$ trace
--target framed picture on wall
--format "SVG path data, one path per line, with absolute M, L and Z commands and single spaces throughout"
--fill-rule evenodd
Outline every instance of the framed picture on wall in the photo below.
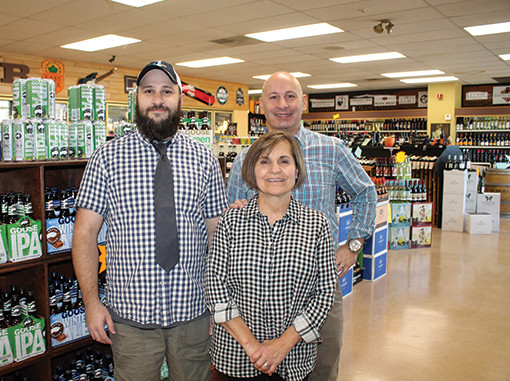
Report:
M 131 76 L 124 76 L 124 81 L 125 93 L 129 93 L 129 91 L 134 90 L 136 86 L 136 83 L 137 77 Z

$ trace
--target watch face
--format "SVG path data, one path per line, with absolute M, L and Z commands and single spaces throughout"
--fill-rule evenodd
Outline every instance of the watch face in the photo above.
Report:
M 361 250 L 362 246 L 361 242 L 355 239 L 349 241 L 349 249 L 354 252 L 357 252 Z

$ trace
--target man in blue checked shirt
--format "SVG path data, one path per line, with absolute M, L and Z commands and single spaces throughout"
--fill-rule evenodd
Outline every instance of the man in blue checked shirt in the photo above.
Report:
M 353 220 L 350 228 L 348 241 L 337 248 L 336 255 L 337 272 L 340 279 L 355 262 L 365 239 L 373 233 L 377 198 L 374 184 L 361 166 L 339 139 L 327 136 L 305 129 L 301 123 L 302 111 L 306 107 L 307 97 L 303 93 L 299 81 L 287 72 L 276 72 L 265 82 L 259 102 L 260 107 L 265 116 L 269 132 L 279 130 L 295 137 L 298 141 L 306 164 L 307 178 L 303 186 L 292 192 L 294 197 L 303 204 L 323 212 L 328 218 L 335 242 L 338 242 L 339 223 L 335 213 L 335 197 L 337 184 L 350 195 L 353 212 Z M 324 341 L 318 346 L 318 351 L 316 367 L 309 377 L 309 381 L 334 381 L 338 380 L 340 352 L 342 343 L 343 319 L 342 295 L 338 284 L 334 305 L 321 331 L 321 335 Z M 247 149 L 236 157 L 230 172 L 227 193 L 230 202 L 241 207 L 254 195 L 255 191 L 247 186 L 241 178 L 241 168 Z
M 171 65 L 163 61 L 153 61 L 143 68 L 137 79 L 136 108 L 137 130 L 117 138 L 101 146 L 94 152 L 85 169 L 77 201 L 78 209 L 74 229 L 72 254 L 75 271 L 83 296 L 87 326 L 93 339 L 99 342 L 112 345 L 115 380 L 156 381 L 160 380 L 160 369 L 165 357 L 168 364 L 170 379 L 184 381 L 209 381 L 210 358 L 208 354 L 209 340 L 209 313 L 205 305 L 203 283 L 207 245 L 221 213 L 228 206 L 223 179 L 217 159 L 209 148 L 178 131 L 183 96 L 181 81 Z M 156 248 L 156 232 L 155 181 L 157 164 L 169 161 L 170 167 L 157 172 L 172 174 L 176 215 L 162 226 L 171 225 L 173 231 L 177 230 L 178 251 L 177 261 L 170 266 L 157 261 Z M 104 306 L 98 298 L 98 262 L 97 235 L 104 220 L 108 227 L 106 247 L 107 276 L 106 298 Z

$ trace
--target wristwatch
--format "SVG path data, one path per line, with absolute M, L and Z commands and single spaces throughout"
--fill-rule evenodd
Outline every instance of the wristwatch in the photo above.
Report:
M 347 242 L 347 246 L 351 252 L 357 255 L 360 253 L 363 247 L 363 243 L 360 240 L 356 239 L 349 239 Z

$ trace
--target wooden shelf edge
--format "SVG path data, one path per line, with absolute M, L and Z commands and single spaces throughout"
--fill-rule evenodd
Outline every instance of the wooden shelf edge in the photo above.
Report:
M 502 105 L 503 106 L 485 107 L 471 107 L 455 108 L 455 117 L 472 116 L 493 116 L 506 115 L 510 115 L 510 106 Z
M 303 120 L 310 120 L 321 119 L 332 120 L 334 115 L 339 115 L 336 120 L 355 119 L 355 120 L 362 119 L 378 119 L 387 118 L 391 119 L 398 118 L 427 118 L 427 108 L 422 109 L 389 110 L 387 110 L 353 111 L 343 112 L 339 111 L 319 113 L 309 113 L 301 115 Z

